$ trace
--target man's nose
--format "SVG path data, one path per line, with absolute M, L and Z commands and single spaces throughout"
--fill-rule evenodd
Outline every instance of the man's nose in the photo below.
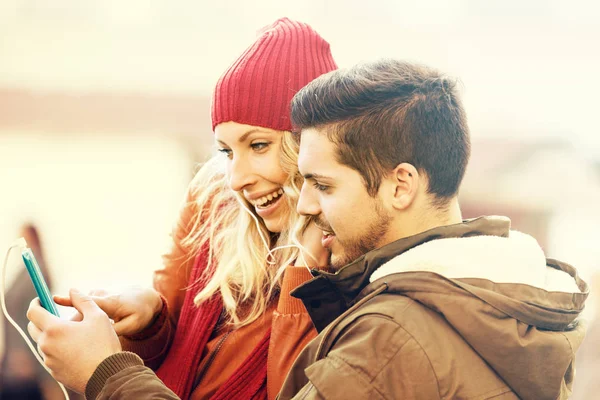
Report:
M 240 191 L 249 185 L 255 183 L 255 176 L 250 165 L 244 159 L 240 157 L 241 158 L 234 158 L 231 162 L 229 166 L 229 184 L 230 188 L 234 191 Z
M 301 215 L 319 215 L 321 212 L 320 206 L 317 199 L 312 190 L 308 187 L 305 181 L 302 186 L 299 198 L 297 205 L 297 212 Z

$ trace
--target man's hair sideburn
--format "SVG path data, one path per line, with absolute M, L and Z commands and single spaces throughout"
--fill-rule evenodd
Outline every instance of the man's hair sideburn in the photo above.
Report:
M 433 69 L 420 65 L 394 60 L 381 60 L 334 71 L 317 78 L 297 93 L 291 103 L 291 118 L 296 131 L 308 128 L 324 129 L 329 139 L 337 146 L 339 162 L 358 171 L 363 178 L 369 195 L 375 196 L 384 176 L 401 163 L 407 162 L 427 175 L 429 183 L 428 191 L 434 196 L 436 206 L 443 207 L 448 199 L 456 195 L 463 177 L 470 154 L 470 140 L 466 117 L 456 86 L 456 81 L 450 79 Z

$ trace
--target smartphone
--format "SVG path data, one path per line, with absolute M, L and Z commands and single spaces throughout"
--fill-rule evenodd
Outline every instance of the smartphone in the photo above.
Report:
M 28 248 L 24 248 L 21 254 L 25 265 L 40 300 L 41 305 L 48 311 L 58 317 L 60 317 L 57 307 L 53 300 L 39 266 L 32 251 Z

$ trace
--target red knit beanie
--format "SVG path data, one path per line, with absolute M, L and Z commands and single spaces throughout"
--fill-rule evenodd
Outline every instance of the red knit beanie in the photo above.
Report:
M 290 112 L 290 101 L 300 89 L 319 76 L 338 68 L 331 54 L 329 44 L 307 24 L 283 18 L 262 29 L 257 39 L 225 72 L 218 81 L 213 95 L 212 108 L 212 128 L 223 122 L 233 121 L 239 123 L 285 131 L 291 131 Z

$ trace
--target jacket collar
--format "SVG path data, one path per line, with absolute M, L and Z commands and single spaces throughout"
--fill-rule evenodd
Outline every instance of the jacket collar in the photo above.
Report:
M 314 278 L 291 292 L 291 295 L 302 300 L 316 328 L 319 332 L 362 297 L 361 293 L 365 287 L 369 285 L 369 280 L 374 271 L 382 265 L 397 256 L 419 245 L 436 239 L 447 238 L 454 238 L 483 235 L 508 237 L 510 229 L 510 219 L 503 217 L 481 217 L 458 224 L 438 227 L 413 236 L 400 239 L 385 246 L 367 253 L 334 273 L 317 270 L 312 271 Z
M 409 272 L 430 272 L 451 279 L 483 279 L 497 283 L 523 284 L 549 291 L 576 293 L 580 292 L 575 279 L 565 271 L 548 266 L 545 254 L 535 238 L 518 231 L 511 230 L 509 238 L 494 236 L 473 236 L 457 238 L 445 238 L 431 241 L 413 248 L 395 257 L 378 268 L 370 277 L 371 283 L 379 279 L 389 280 L 392 275 Z

